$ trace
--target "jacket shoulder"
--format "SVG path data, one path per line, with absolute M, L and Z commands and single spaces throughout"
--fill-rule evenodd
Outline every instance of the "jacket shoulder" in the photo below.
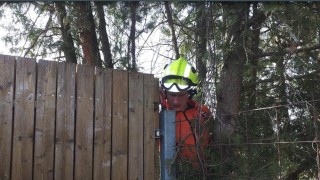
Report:
M 202 104 L 199 103 L 193 100 L 191 100 L 188 102 L 191 106 L 192 105 L 191 111 L 194 113 L 200 113 L 202 117 L 208 117 L 212 116 L 212 114 L 210 110 L 206 105 Z

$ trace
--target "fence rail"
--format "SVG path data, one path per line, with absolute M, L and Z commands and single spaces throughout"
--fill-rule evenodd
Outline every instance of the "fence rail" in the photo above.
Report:
M 159 174 L 158 153 L 155 143 L 154 130 L 159 125 L 158 102 L 158 80 L 153 75 L 94 67 L 69 63 L 39 60 L 10 56 L 0 55 L 0 180 L 15 179 L 58 179 L 82 179 L 86 180 L 93 179 L 158 179 Z

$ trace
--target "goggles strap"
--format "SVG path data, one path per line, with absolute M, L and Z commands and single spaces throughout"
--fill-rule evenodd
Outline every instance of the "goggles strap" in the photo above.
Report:
M 192 99 L 195 94 L 197 94 L 197 90 L 195 89 L 192 89 L 188 90 L 189 95 L 190 93 L 189 99 Z

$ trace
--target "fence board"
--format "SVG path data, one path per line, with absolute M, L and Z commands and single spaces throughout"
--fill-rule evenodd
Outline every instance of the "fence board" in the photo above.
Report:
M 33 150 L 34 142 L 34 118 L 35 98 L 36 76 L 36 61 L 33 59 L 25 59 L 18 59 L 16 62 L 16 71 L 15 92 L 14 125 L 13 136 L 12 169 L 11 175 L 13 179 L 32 179 Z
M 90 66 L 82 65 L 77 65 L 77 74 L 76 85 L 77 89 L 76 116 L 76 132 L 75 165 L 75 180 L 82 179 L 92 179 L 93 175 L 92 169 L 93 163 L 93 121 L 94 105 L 93 101 L 94 95 L 94 67 Z
M 128 169 L 127 165 L 128 155 L 128 100 L 128 72 L 124 71 L 113 71 L 113 99 L 112 130 L 112 168 L 111 179 L 120 179 L 122 180 L 127 179 L 127 173 L 126 173 Z
M 0 179 L 7 180 L 5 179 L 10 179 L 11 152 L 11 146 L 13 118 L 13 103 L 14 85 L 15 61 L 13 57 L 11 57 L 0 55 L 0 160 L 1 164 L 0 169 Z
M 27 179 L 89 179 L 159 179 L 157 172 L 156 158 L 151 156 L 157 156 L 154 143 L 154 128 L 158 123 L 158 108 L 154 109 L 154 103 L 158 103 L 158 85 L 152 75 L 145 75 L 141 73 L 99 68 L 97 67 L 50 61 L 42 61 L 38 63 L 34 59 L 0 55 L 0 179 Z
M 129 133 L 129 146 L 128 159 L 129 157 L 128 166 L 128 179 L 143 179 L 143 152 L 144 154 L 143 147 L 143 130 L 144 132 L 143 125 L 143 98 L 144 100 L 143 93 L 143 75 L 139 73 L 131 72 L 129 74 Z
M 155 140 L 154 133 L 154 123 L 153 118 L 154 114 L 154 97 L 153 95 L 154 91 L 153 86 L 154 80 L 153 75 L 144 75 L 144 85 L 143 83 L 144 92 L 143 96 L 145 97 L 144 102 L 144 119 L 145 117 L 144 126 L 144 146 L 145 152 L 144 150 L 145 157 L 144 161 L 145 173 L 145 179 L 154 179 L 154 144 Z
M 69 179 L 73 179 L 74 154 L 74 150 L 75 118 L 75 88 L 76 68 L 76 64 L 70 63 L 58 63 L 57 91 L 56 129 L 55 152 L 55 169 L 54 180 Z
M 96 68 L 95 91 L 95 116 L 94 153 L 94 179 L 97 180 L 106 179 L 110 179 L 111 171 L 111 130 L 112 98 L 112 69 L 106 69 L 104 70 L 100 68 Z
M 153 90 L 154 104 L 153 115 L 154 129 L 158 129 L 160 128 L 159 125 L 160 125 L 159 120 L 159 79 L 157 78 L 155 78 L 153 83 L 154 83 L 152 88 Z M 154 179 L 160 179 L 160 151 L 159 149 L 160 145 L 160 141 L 159 139 L 155 139 L 154 146 L 154 169 L 155 167 L 153 174 L 154 172 Z M 145 118 L 146 121 L 151 120 L 146 118 Z M 149 178 L 152 179 L 152 177 Z
M 55 120 L 56 94 L 56 84 L 57 70 L 57 66 L 56 62 L 50 61 L 43 61 L 43 60 L 38 63 L 37 77 L 36 106 L 36 111 L 35 134 L 35 138 L 34 161 L 34 179 L 53 179 L 54 157 L 54 143 Z

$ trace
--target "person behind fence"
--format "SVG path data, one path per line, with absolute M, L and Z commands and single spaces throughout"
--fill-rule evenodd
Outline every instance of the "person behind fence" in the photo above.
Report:
M 210 138 L 209 128 L 207 126 L 209 122 L 207 121 L 213 116 L 207 106 L 199 103 L 192 99 L 197 92 L 196 87 L 198 83 L 198 76 L 195 68 L 183 57 L 178 59 L 165 66 L 161 82 L 160 95 L 162 107 L 168 110 L 176 110 L 176 150 L 177 154 L 175 161 L 186 162 L 191 165 L 192 169 L 205 170 L 205 158 L 204 151 L 208 146 L 211 141 Z

